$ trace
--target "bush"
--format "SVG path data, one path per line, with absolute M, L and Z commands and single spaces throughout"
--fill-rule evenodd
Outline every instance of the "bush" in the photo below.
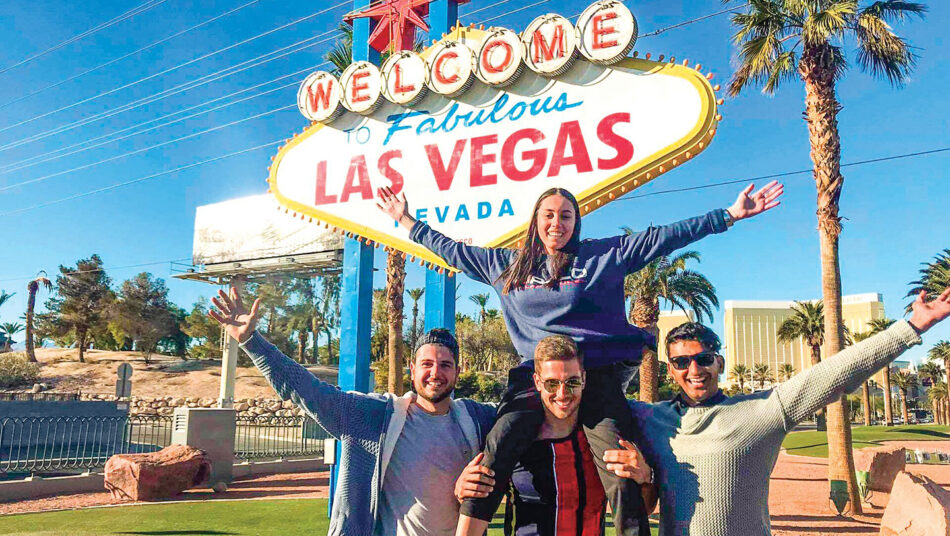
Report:
M 24 352 L 9 352 L 0 355 L 0 388 L 4 388 L 17 387 L 23 385 L 32 385 L 37 379 L 39 372 L 39 365 L 28 361 Z
M 493 375 L 486 373 L 481 373 L 470 370 L 459 375 L 454 393 L 456 398 L 470 398 L 482 402 L 499 402 L 502 394 L 506 386 L 497 380 Z

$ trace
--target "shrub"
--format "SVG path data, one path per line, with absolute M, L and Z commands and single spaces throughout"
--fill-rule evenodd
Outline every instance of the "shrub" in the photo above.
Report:
M 17 387 L 23 385 L 32 385 L 37 379 L 39 372 L 39 365 L 28 361 L 24 352 L 9 352 L 0 355 L 0 388 L 4 388 Z

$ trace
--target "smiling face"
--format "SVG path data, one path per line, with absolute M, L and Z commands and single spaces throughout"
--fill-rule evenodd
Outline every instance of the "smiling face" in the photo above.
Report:
M 583 390 L 583 386 L 573 390 L 564 383 L 573 380 L 579 379 L 582 383 L 585 379 L 583 370 L 578 359 L 569 359 L 567 360 L 551 360 L 542 362 L 538 370 L 534 375 L 535 385 L 541 395 L 542 401 L 549 418 L 553 418 L 558 420 L 571 419 L 576 417 L 579 409 Z M 555 379 L 560 382 L 554 393 L 546 391 L 544 383 Z
M 451 351 L 447 348 L 438 344 L 426 344 L 418 349 L 416 356 L 410 367 L 410 371 L 413 387 L 418 396 L 435 404 L 445 400 L 454 389 L 458 374 L 458 370 Z
M 569 241 L 574 232 L 576 216 L 573 204 L 566 197 L 557 194 L 546 197 L 541 201 L 536 214 L 537 234 L 548 255 L 553 254 L 564 247 Z
M 718 393 L 718 378 L 723 366 L 723 361 L 721 357 L 715 360 L 713 364 L 707 367 L 700 366 L 695 360 L 690 360 L 688 368 L 684 370 L 677 370 L 668 362 L 668 369 L 670 374 L 681 388 L 686 396 L 694 402 L 700 403 Z M 670 361 L 676 357 L 685 356 L 692 356 L 707 351 L 703 344 L 695 340 L 679 340 L 669 344 L 668 353 Z

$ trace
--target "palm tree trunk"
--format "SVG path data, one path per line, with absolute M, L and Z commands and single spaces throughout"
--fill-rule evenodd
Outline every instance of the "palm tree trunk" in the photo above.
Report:
M 306 364 L 306 352 L 308 336 L 308 332 L 305 330 L 298 330 L 298 362 L 302 364 Z
M 639 400 L 650 403 L 658 401 L 658 362 L 657 353 L 644 346 L 639 375 Z M 639 296 L 631 306 L 630 316 L 634 324 L 643 329 L 655 337 L 658 337 L 659 331 L 657 326 L 659 315 L 659 303 L 658 298 Z
M 419 336 L 417 323 L 418 319 L 418 300 L 414 300 L 412 311 L 411 338 L 410 346 L 414 347 Z
M 884 370 L 882 385 L 882 388 L 884 392 L 884 414 L 885 426 L 892 426 L 893 422 L 893 410 L 891 389 L 890 376 L 890 368 L 888 365 Z
M 28 284 L 28 300 L 25 318 L 25 337 L 26 353 L 29 361 L 34 363 L 38 362 L 35 356 L 33 328 L 34 315 L 35 299 L 39 286 L 38 282 L 34 280 Z
M 389 360 L 388 391 L 400 396 L 404 393 L 403 376 L 403 347 L 402 338 L 405 273 L 405 258 L 397 251 L 391 250 L 387 258 L 387 296 L 388 318 L 388 350 Z
M 909 424 L 908 414 L 907 407 L 907 389 L 900 389 L 900 396 L 902 413 L 903 423 L 905 425 Z
M 838 244 L 841 227 L 838 204 L 843 180 L 840 170 L 840 141 L 836 116 L 841 107 L 836 99 L 832 49 L 828 44 L 821 46 L 805 46 L 799 66 L 800 75 L 805 83 L 806 95 L 805 119 L 808 126 L 814 177 L 817 190 L 817 212 L 821 254 L 826 356 L 835 355 L 843 349 L 843 332 L 840 271 Z M 853 514 L 862 514 L 860 494 L 856 483 L 851 437 L 851 429 L 845 406 L 845 394 L 841 399 L 828 405 L 829 479 L 846 480 Z
M 864 412 L 864 426 L 870 426 L 872 421 L 871 418 L 871 410 L 870 389 L 869 384 L 866 380 L 862 385 L 863 412 Z
M 78 359 L 80 363 L 85 363 L 84 357 L 85 345 L 86 347 L 87 329 L 81 329 L 77 331 L 78 355 Z
M 826 409 L 822 408 L 816 412 L 816 429 L 819 431 L 827 431 Z M 811 360 L 812 366 L 816 365 L 821 362 L 821 346 L 818 344 L 811 344 L 810 346 Z

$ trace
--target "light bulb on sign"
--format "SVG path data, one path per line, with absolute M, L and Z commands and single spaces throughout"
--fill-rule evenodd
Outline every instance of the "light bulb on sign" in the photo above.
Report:
M 580 53 L 591 62 L 602 64 L 612 64 L 625 58 L 636 42 L 638 34 L 638 26 L 635 18 L 628 8 L 619 0 L 601 0 L 589 6 L 581 14 L 578 19 L 577 28 L 580 36 L 579 45 Z
M 297 107 L 307 119 L 318 122 L 329 123 L 338 117 L 344 110 L 341 104 L 342 87 L 339 81 L 330 73 L 323 71 L 318 71 L 309 75 L 302 83 L 298 91 Z
M 429 86 L 438 93 L 450 97 L 458 96 L 466 91 L 471 85 L 474 79 L 473 66 L 474 56 L 470 48 L 456 41 L 442 41 L 435 45 L 429 60 Z
M 427 94 L 428 70 L 425 60 L 413 51 L 403 51 L 392 55 L 382 64 L 381 73 L 383 80 L 382 89 L 384 97 L 394 103 L 405 106 L 410 106 L 420 101 Z
M 381 102 L 382 81 L 379 69 L 373 64 L 365 61 L 359 61 L 348 66 L 341 75 L 340 82 L 344 89 L 342 93 L 342 102 L 344 107 L 350 111 L 364 115 L 372 113 Z
M 577 56 L 577 31 L 571 22 L 563 16 L 555 14 L 547 14 L 534 19 L 526 28 L 521 36 L 526 48 L 526 64 L 534 71 L 544 76 L 552 77 L 562 74 L 572 66 Z
M 488 35 L 484 38 L 476 56 L 476 68 L 475 73 L 479 80 L 486 84 L 497 87 L 505 87 L 517 80 L 524 70 L 525 47 L 519 35 L 507 28 L 491 28 Z

